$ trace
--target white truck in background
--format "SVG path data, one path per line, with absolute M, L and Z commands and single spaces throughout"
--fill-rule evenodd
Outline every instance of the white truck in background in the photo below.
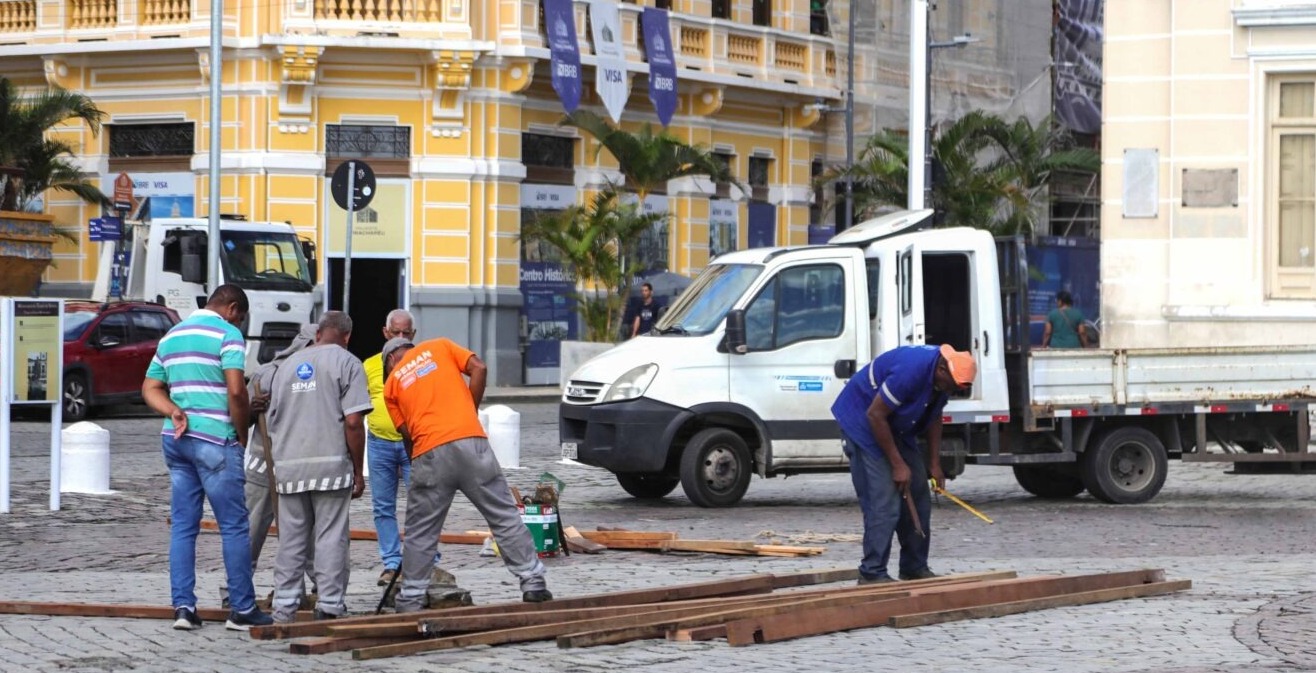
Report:
M 763 477 L 848 470 L 830 407 L 851 374 L 882 352 L 909 344 L 948 344 L 975 355 L 979 374 L 967 396 L 951 400 L 944 412 L 942 463 L 949 478 L 962 474 L 965 464 L 1010 465 L 1022 488 L 1040 497 L 1069 498 L 1086 490 L 1105 503 L 1141 503 L 1154 497 L 1164 484 L 1169 459 L 1234 462 L 1237 470 L 1266 465 L 1294 469 L 1316 465 L 1316 453 L 1309 453 L 1308 407 L 1316 401 L 1316 347 L 1230 347 L 1226 345 L 1157 349 L 1034 349 L 1030 344 L 1028 241 L 1022 238 L 994 239 L 988 232 L 969 228 L 929 229 L 932 210 L 901 211 L 860 224 L 833 237 L 828 245 L 744 250 L 718 256 L 658 321 L 653 332 L 623 343 L 585 363 L 569 377 L 558 412 L 562 457 L 613 471 L 624 491 L 641 498 L 664 497 L 680 484 L 692 502 L 705 507 L 730 506 L 742 499 L 753 473 Z
M 247 339 L 246 370 L 249 374 L 292 341 L 302 325 L 312 320 L 315 264 L 313 244 L 298 237 L 290 224 L 274 222 L 249 222 L 240 217 L 225 216 L 220 223 L 220 283 L 234 283 L 245 289 L 251 309 L 242 329 Z M 203 305 L 212 288 L 207 287 L 208 220 L 201 218 L 155 218 L 148 222 L 125 223 L 125 235 L 122 244 L 127 254 L 121 297 L 158 303 L 172 308 L 184 318 Z M 93 298 L 103 302 L 110 298 L 112 259 L 101 263 Z

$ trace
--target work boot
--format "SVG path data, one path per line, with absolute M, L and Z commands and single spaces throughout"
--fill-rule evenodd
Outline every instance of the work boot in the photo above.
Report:
M 341 615 L 336 615 L 322 610 L 316 607 L 313 612 L 313 618 L 315 621 L 332 620 L 340 618 Z
M 866 576 L 861 574 L 857 582 L 858 585 L 869 585 L 891 583 L 897 581 L 886 574 L 875 576 Z
M 532 603 L 540 603 L 550 601 L 554 598 L 548 589 L 538 589 L 523 592 L 523 602 Z
M 901 572 L 898 574 L 900 580 L 905 581 L 930 579 L 938 577 L 938 575 L 925 566 L 923 569 L 911 573 Z

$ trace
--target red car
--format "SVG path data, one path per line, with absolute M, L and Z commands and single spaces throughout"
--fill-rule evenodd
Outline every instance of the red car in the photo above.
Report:
M 88 301 L 69 301 L 65 303 L 62 400 L 64 421 L 71 422 L 82 420 L 98 406 L 140 402 L 145 373 L 161 339 L 180 319 L 175 310 L 153 303 L 129 301 L 102 304 Z

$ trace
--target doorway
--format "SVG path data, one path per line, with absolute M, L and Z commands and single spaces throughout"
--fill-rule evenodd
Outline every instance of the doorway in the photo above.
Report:
M 404 308 L 405 288 L 405 260 L 365 258 L 352 260 L 351 296 L 349 304 L 349 314 L 353 321 L 353 332 L 348 350 L 362 360 L 380 352 L 385 341 L 381 330 L 389 312 L 397 308 Z M 328 262 L 328 309 L 341 311 L 343 299 L 344 258 L 329 258 Z

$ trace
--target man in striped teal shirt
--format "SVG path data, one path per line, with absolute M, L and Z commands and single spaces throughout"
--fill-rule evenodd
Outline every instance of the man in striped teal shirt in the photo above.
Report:
M 272 619 L 255 606 L 247 509 L 244 496 L 243 454 L 249 425 L 250 407 L 244 376 L 245 342 L 238 327 L 250 309 L 244 290 L 228 283 L 215 289 L 205 306 L 177 325 L 162 339 L 147 371 L 142 390 L 146 404 L 166 417 L 162 433 L 163 454 L 171 477 L 171 513 L 170 580 L 176 630 L 192 630 L 203 625 L 196 613 L 195 578 L 196 540 L 199 530 L 204 498 L 209 500 L 221 532 L 223 554 L 232 609 L 225 626 L 231 630 L 248 630 L 251 626 L 272 624 Z

